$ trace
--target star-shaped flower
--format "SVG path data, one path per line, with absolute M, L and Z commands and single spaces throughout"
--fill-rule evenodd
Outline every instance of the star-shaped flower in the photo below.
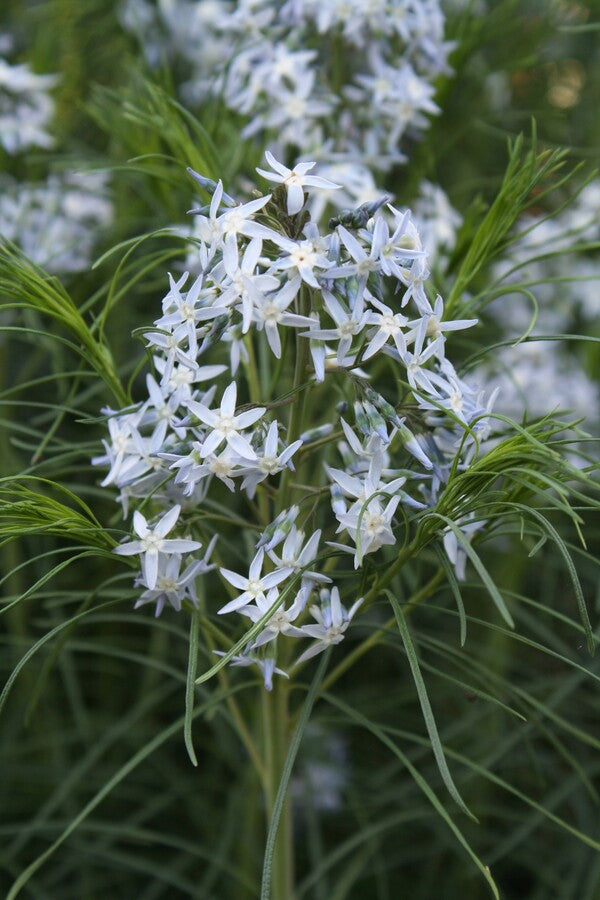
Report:
M 276 160 L 269 150 L 265 154 L 268 163 L 274 171 L 269 172 L 257 167 L 256 171 L 266 179 L 284 185 L 287 191 L 287 212 L 290 217 L 299 212 L 304 204 L 304 187 L 312 187 L 323 188 L 328 190 L 341 188 L 342 187 L 322 177 L 305 174 L 315 166 L 316 162 L 305 162 L 297 163 L 293 169 L 288 168 Z
M 322 589 L 321 608 L 315 605 L 310 607 L 310 612 L 317 623 L 305 625 L 294 630 L 312 638 L 316 641 L 298 659 L 295 665 L 302 663 L 333 645 L 339 643 L 344 639 L 345 633 L 355 613 L 362 603 L 364 598 L 359 598 L 348 611 L 341 603 L 338 588 L 334 587 L 330 590 Z
M 204 458 L 211 454 L 225 441 L 235 451 L 245 457 L 253 457 L 254 453 L 248 441 L 238 432 L 253 425 L 266 411 L 265 407 L 260 407 L 246 411 L 236 416 L 235 411 L 237 391 L 236 383 L 232 382 L 225 391 L 222 398 L 220 409 L 216 411 L 211 410 L 203 404 L 195 401 L 188 401 L 188 410 L 212 429 L 204 441 L 199 455 Z
M 250 566 L 248 578 L 225 568 L 220 568 L 220 573 L 229 583 L 242 592 L 239 596 L 230 601 L 218 610 L 218 614 L 224 614 L 235 611 L 253 602 L 265 602 L 267 592 L 284 580 L 293 573 L 293 569 L 289 567 L 277 569 L 267 574 L 261 575 L 264 557 L 264 550 L 260 549 L 255 556 Z
M 144 581 L 149 590 L 154 590 L 157 584 L 158 572 L 159 554 L 185 553 L 200 549 L 202 545 L 198 541 L 183 539 L 166 539 L 166 535 L 170 532 L 175 525 L 179 516 L 181 507 L 177 504 L 161 517 L 153 528 L 149 527 L 146 518 L 138 511 L 134 512 L 133 523 L 134 529 L 140 540 L 125 543 L 116 547 L 113 552 L 117 554 L 126 556 L 140 554 L 142 558 L 141 562 Z

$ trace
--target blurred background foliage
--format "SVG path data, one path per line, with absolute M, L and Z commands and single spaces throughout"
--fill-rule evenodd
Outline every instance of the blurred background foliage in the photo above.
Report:
M 65 344 L 66 332 L 39 308 L 2 313 L 0 454 L 3 498 L 27 504 L 27 496 L 7 477 L 20 472 L 67 485 L 74 498 L 46 484 L 47 509 L 22 507 L 27 525 L 20 540 L 1 544 L 3 609 L 1 664 L 6 691 L 0 718 L 0 888 L 3 894 L 34 860 L 40 862 L 21 894 L 33 898 L 209 898 L 256 898 L 264 841 L 264 823 L 258 786 L 221 695 L 234 688 L 241 713 L 249 713 L 258 683 L 239 678 L 198 688 L 194 739 L 200 767 L 191 767 L 182 736 L 189 635 L 187 617 L 135 612 L 131 573 L 97 537 L 96 520 L 118 540 L 121 515 L 90 463 L 106 428 L 98 410 L 116 399 L 75 350 Z M 460 828 L 493 874 L 505 900 L 595 900 L 600 894 L 599 809 L 599 664 L 587 651 L 571 583 L 555 547 L 524 536 L 531 558 L 515 548 L 520 536 L 504 534 L 481 551 L 482 560 L 511 603 L 516 632 L 500 625 L 477 578 L 462 589 L 468 615 L 468 640 L 461 648 L 453 594 L 443 583 L 412 610 L 409 617 L 441 735 L 458 789 L 480 824 L 460 818 Z M 317 703 L 295 772 L 298 898 L 479 898 L 487 895 L 485 883 L 407 771 L 360 717 L 386 732 L 447 804 L 402 646 L 392 631 Z M 110 0 L 2 0 L 0 30 L 13 33 L 18 54 L 38 72 L 58 72 L 55 151 L 0 158 L 1 168 L 18 179 L 36 178 L 49 167 L 110 170 L 115 223 L 100 238 L 97 255 L 137 236 L 184 224 L 195 194 L 185 166 L 232 181 L 258 164 L 263 147 L 239 141 L 236 118 L 216 108 L 184 110 L 176 95 L 177 72 L 148 69 Z M 466 220 L 458 249 L 435 275 L 441 289 L 448 294 L 460 262 L 501 182 L 507 160 L 506 143 L 536 120 L 540 148 L 569 147 L 570 166 L 584 161 L 586 174 L 598 164 L 600 73 L 597 3 L 519 0 L 484 3 L 449 3 L 446 36 L 458 43 L 451 59 L 455 74 L 440 79 L 436 97 L 442 111 L 386 185 L 400 205 L 410 205 L 424 177 L 441 185 Z M 92 270 L 65 279 L 68 293 L 90 328 L 102 328 L 123 385 L 133 377 L 145 351 L 130 332 L 153 319 L 164 291 L 166 270 L 184 260 L 186 243 L 172 230 L 115 251 Z M 585 510 L 586 550 L 572 527 L 561 525 L 561 534 L 574 555 L 594 625 L 600 612 L 598 514 Z M 437 559 L 426 553 L 396 584 L 406 601 L 437 571 Z M 350 632 L 345 653 L 385 623 L 384 605 L 377 605 Z M 69 539 L 54 534 L 52 522 L 73 521 Z M 596 348 L 586 351 L 588 371 L 600 372 Z M 460 336 L 465 358 L 478 349 Z M 484 289 L 487 275 L 482 271 L 474 288 Z

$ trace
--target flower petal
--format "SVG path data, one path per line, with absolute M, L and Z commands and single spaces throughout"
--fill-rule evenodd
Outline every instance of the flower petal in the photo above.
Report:
M 165 537 L 174 526 L 179 516 L 181 509 L 180 505 L 175 505 L 159 520 L 154 529 L 155 534 L 161 537 Z
M 287 185 L 287 212 L 289 216 L 291 216 L 299 212 L 302 208 L 304 204 L 304 193 L 301 185 L 295 183 Z

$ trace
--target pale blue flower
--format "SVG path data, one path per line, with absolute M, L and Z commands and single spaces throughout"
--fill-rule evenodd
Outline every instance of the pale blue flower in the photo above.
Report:
M 180 505 L 176 505 L 165 513 L 158 521 L 154 527 L 150 528 L 146 519 L 139 511 L 134 511 L 133 527 L 140 540 L 125 543 L 116 547 L 113 552 L 120 555 L 140 555 L 143 575 L 145 583 L 150 590 L 154 589 L 157 583 L 159 567 L 159 554 L 187 553 L 201 548 L 202 544 L 197 541 L 186 539 L 166 539 L 166 535 L 172 530 L 178 519 L 181 509 Z

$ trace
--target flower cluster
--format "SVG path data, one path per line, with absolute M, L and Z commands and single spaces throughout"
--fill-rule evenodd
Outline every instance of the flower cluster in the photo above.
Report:
M 600 274 L 600 179 L 596 178 L 585 185 L 576 198 L 556 215 L 535 214 L 522 217 L 517 223 L 516 231 L 520 236 L 512 241 L 504 258 L 495 266 L 494 277 L 509 284 L 526 282 L 534 286 L 539 306 L 538 323 L 547 331 L 565 331 L 576 317 L 593 323 L 598 317 L 598 278 Z M 531 306 L 521 293 L 510 300 L 511 319 L 515 328 L 526 328 L 531 316 Z M 498 306 L 491 306 L 492 312 L 499 316 Z
M 0 234 L 17 245 L 31 260 L 53 274 L 62 275 L 83 271 L 89 267 L 91 255 L 98 235 L 112 221 L 112 206 L 107 196 L 106 179 L 102 174 L 60 173 L 48 175 L 43 181 L 16 180 L 5 173 L 0 179 Z M 32 147 L 48 149 L 54 146 L 54 139 L 47 129 L 54 114 L 54 102 L 50 92 L 57 82 L 57 76 L 34 74 L 27 63 L 12 65 L 5 58 L 13 46 L 10 35 L 0 35 L 0 143 L 8 154 L 17 155 Z
M 31 147 L 47 148 L 52 146 L 53 140 L 47 129 L 54 112 L 54 102 L 49 91 L 58 82 L 55 75 L 38 75 L 33 73 L 27 64 L 11 65 L 5 57 L 11 48 L 11 38 L 6 35 L 0 35 L 0 144 L 8 154 L 16 154 Z
M 394 544 L 403 521 L 429 510 L 437 501 L 453 467 L 466 468 L 489 431 L 490 402 L 459 377 L 445 350 L 452 332 L 472 326 L 477 320 L 445 320 L 442 298 L 427 294 L 428 260 L 410 215 L 380 202 L 361 207 L 323 234 L 306 213 L 306 192 L 335 189 L 304 163 L 288 169 L 268 154 L 271 170 L 259 170 L 276 191 L 239 204 L 216 183 L 191 173 L 212 196 L 209 206 L 197 210 L 199 274 L 171 278 L 159 319 L 144 332 L 156 369 L 146 377 L 147 399 L 121 412 L 107 410 L 110 436 L 95 463 L 109 467 L 103 484 L 118 486 L 125 514 L 140 501 L 164 512 L 154 525 L 136 509 L 133 520 L 137 538 L 118 547 L 116 553 L 141 556 L 140 586 L 146 589 L 141 602 L 157 602 L 157 615 L 167 601 L 178 610 L 184 598 L 196 603 L 192 580 L 200 573 L 195 554 L 210 534 L 211 543 L 201 562 L 206 572 L 214 537 L 207 525 L 217 497 L 231 492 L 236 509 L 247 509 L 260 532 L 246 569 L 218 567 L 228 598 L 217 610 L 221 616 L 242 615 L 252 625 L 262 623 L 234 665 L 258 664 L 268 687 L 277 668 L 277 654 L 284 639 L 312 639 L 296 665 L 342 639 L 363 598 L 340 596 L 341 586 L 335 585 L 337 562 L 349 553 L 355 568 L 364 567 L 366 557 Z M 394 397 L 388 399 L 371 385 L 374 372 L 383 373 Z M 448 542 L 449 553 L 459 573 L 465 562 Z M 468 535 L 477 523 L 458 522 Z M 166 537 L 177 526 L 181 536 Z M 334 565 L 322 566 L 324 553 Z M 255 358 L 260 358 L 261 385 Z
M 303 0 L 275 3 L 270 0 L 213 0 L 201 3 L 179 0 L 154 6 L 146 0 L 127 0 L 123 14 L 124 26 L 137 33 L 149 59 L 156 64 L 166 57 L 183 57 L 190 70 L 183 90 L 189 102 L 200 102 L 213 95 L 247 120 L 242 136 L 259 136 L 284 159 L 291 153 L 301 153 L 322 163 L 322 175 L 345 184 L 338 197 L 325 197 L 342 208 L 377 198 L 372 172 L 384 172 L 405 158 L 401 147 L 427 127 L 429 116 L 439 112 L 434 100 L 434 80 L 448 70 L 447 58 L 452 45 L 444 40 L 444 18 L 439 0 L 334 0 L 327 3 Z
M 490 305 L 490 313 L 503 332 L 516 339 L 526 332 L 534 315 L 536 319 L 533 335 L 549 336 L 580 333 L 596 323 L 598 316 L 598 284 L 600 280 L 600 258 L 598 250 L 600 238 L 600 179 L 589 182 L 566 208 L 554 216 L 537 214 L 522 217 L 516 228 L 519 237 L 510 244 L 507 252 L 494 268 L 495 283 L 506 284 L 506 293 L 501 300 Z M 531 416 L 543 416 L 550 409 L 572 412 L 594 422 L 600 420 L 600 399 L 597 386 L 580 364 L 574 364 L 573 355 L 576 344 L 565 345 L 555 339 L 502 348 L 495 356 L 490 384 L 512 387 L 503 392 L 504 402 L 502 412 L 519 419 L 525 410 Z M 536 308 L 532 305 L 531 294 L 535 296 Z M 515 285 L 514 293 L 510 292 L 511 285 Z
M 53 274 L 77 273 L 88 268 L 98 232 L 108 226 L 112 219 L 112 205 L 109 201 L 104 178 L 94 173 L 72 174 L 50 175 L 45 181 L 31 184 L 14 181 L 7 176 L 0 181 L 0 234 L 19 246 L 30 259 Z
M 419 187 L 419 192 L 412 206 L 413 219 L 418 229 L 424 247 L 431 258 L 444 260 L 455 247 L 458 230 L 462 224 L 462 217 L 452 205 L 448 197 L 441 187 L 423 179 Z

